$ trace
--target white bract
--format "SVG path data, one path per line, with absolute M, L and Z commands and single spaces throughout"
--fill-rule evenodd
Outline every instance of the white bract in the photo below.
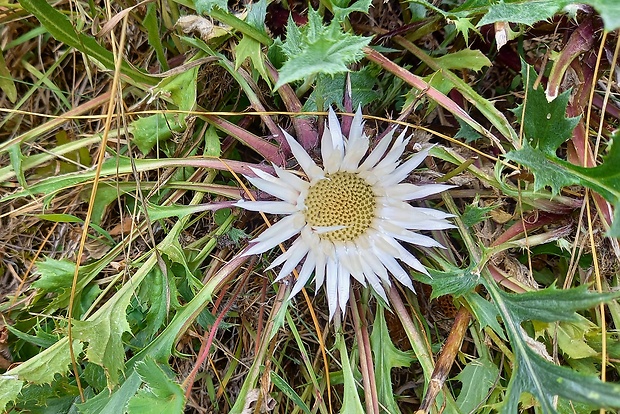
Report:
M 417 185 L 402 182 L 428 156 L 428 149 L 419 151 L 401 164 L 400 159 L 409 140 L 403 132 L 393 141 L 393 131 L 386 135 L 368 155 L 369 139 L 364 133 L 361 109 L 355 114 L 348 139 L 344 137 L 335 114 L 330 108 L 328 119 L 330 128 L 326 127 L 321 141 L 322 168 L 316 164 L 296 140 L 284 131 L 293 154 L 307 177 L 307 181 L 292 172 L 274 166 L 276 177 L 255 168 L 256 177 L 246 177 L 257 188 L 278 198 L 281 201 L 238 201 L 236 205 L 247 210 L 258 211 L 285 216 L 255 239 L 245 255 L 260 254 L 293 237 L 297 236 L 286 252 L 274 260 L 269 269 L 282 265 L 276 280 L 284 279 L 303 261 L 298 277 L 292 289 L 290 297 L 296 295 L 314 274 L 317 291 L 325 283 L 330 319 L 339 307 L 344 314 L 349 297 L 351 275 L 364 286 L 368 285 L 387 302 L 384 286 L 390 287 L 390 274 L 402 284 L 413 290 L 411 278 L 399 261 L 420 272 L 429 274 L 420 261 L 399 243 L 404 242 L 427 247 L 443 247 L 432 238 L 415 232 L 415 230 L 439 230 L 455 227 L 447 220 L 451 215 L 438 210 L 411 206 L 407 201 L 423 198 L 443 191 L 453 186 L 439 184 Z

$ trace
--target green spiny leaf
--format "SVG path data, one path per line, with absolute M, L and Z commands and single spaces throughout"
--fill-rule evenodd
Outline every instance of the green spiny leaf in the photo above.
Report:
M 122 339 L 123 333 L 131 330 L 125 314 L 133 293 L 130 289 L 122 294 L 111 298 L 87 321 L 74 321 L 74 337 L 88 343 L 86 354 L 88 360 L 104 368 L 108 382 L 108 388 L 112 389 L 119 383 L 119 372 L 123 372 L 125 355 Z
M 264 58 L 262 52 L 262 44 L 253 38 L 244 35 L 235 48 L 235 69 L 238 69 L 249 56 L 253 66 L 267 83 L 271 86 L 271 82 L 264 62 Z
M 558 165 L 560 160 L 554 157 L 547 157 L 539 150 L 533 147 L 525 140 L 522 149 L 509 152 L 505 158 L 527 166 L 531 170 L 534 175 L 534 190 L 539 191 L 543 189 L 547 186 L 550 186 L 553 194 L 559 194 L 562 187 L 572 185 L 578 183 L 578 179 L 572 175 L 569 170 Z
M 588 286 L 583 285 L 576 288 L 568 289 L 558 289 L 553 286 L 542 290 L 516 294 L 501 292 L 504 303 L 506 303 L 516 321 L 519 322 L 530 320 L 536 320 L 544 322 L 567 321 L 579 322 L 580 318 L 575 312 L 578 310 L 591 308 L 602 302 L 610 301 L 616 298 L 620 297 L 620 292 L 596 293 L 588 289 Z
M 552 288 L 541 291 L 522 294 L 509 294 L 502 292 L 493 281 L 485 284 L 503 320 L 515 354 L 514 369 L 506 393 L 507 397 L 502 408 L 502 413 L 517 413 L 520 396 L 524 392 L 528 392 L 534 396 L 540 405 L 541 413 L 556 413 L 552 399 L 556 395 L 576 401 L 603 407 L 620 407 L 620 384 L 604 383 L 595 376 L 584 374 L 566 367 L 557 366 L 543 357 L 548 357 L 545 346 L 529 337 L 520 324 L 522 321 L 534 319 L 548 321 L 574 319 L 575 310 L 588 308 L 618 296 L 620 292 L 601 294 L 587 293 L 587 287 L 564 290 Z
M 308 99 L 304 104 L 303 111 L 313 112 L 317 111 L 317 101 L 321 100 L 323 109 L 335 105 L 340 109 L 345 110 L 342 103 L 345 89 L 345 74 L 338 74 L 331 76 L 320 74 L 317 77 L 316 85 Z M 380 95 L 376 89 L 378 72 L 369 66 L 366 66 L 358 71 L 350 72 L 350 76 L 352 96 L 353 103 L 352 107 L 356 108 L 360 105 L 364 107 L 378 99 Z
M 609 234 L 613 237 L 620 237 L 620 171 L 617 167 L 620 162 L 620 145 L 612 143 L 608 153 L 601 165 L 591 168 L 580 167 L 553 156 L 545 155 L 539 150 L 532 147 L 525 141 L 522 149 L 508 153 L 506 158 L 527 166 L 535 176 L 534 190 L 538 191 L 547 186 L 551 187 L 553 193 L 558 193 L 562 187 L 578 184 L 589 188 L 597 192 L 615 207 L 614 219 Z M 620 136 L 616 133 L 614 137 L 614 141 L 620 140 Z
M 520 0 L 513 2 L 499 2 L 491 5 L 486 13 L 478 23 L 477 26 L 479 27 L 499 21 L 505 21 L 524 24 L 530 26 L 539 21 L 548 20 L 561 10 L 565 6 L 572 2 L 569 0 L 539 0 L 535 1 L 527 0 Z
M 429 269 L 431 277 L 421 274 L 417 274 L 416 278 L 422 282 L 432 286 L 432 292 L 431 299 L 446 295 L 450 295 L 459 296 L 472 291 L 480 282 L 479 275 L 472 273 L 472 267 L 465 269 L 460 269 L 454 265 L 445 271 L 441 271 L 433 269 Z
M 184 392 L 181 386 L 169 378 L 157 363 L 149 358 L 136 364 L 136 371 L 142 380 L 146 385 L 146 387 L 138 391 L 136 395 L 130 399 L 126 409 L 129 414 L 166 414 L 183 413 L 185 400 Z
M 291 18 L 287 26 L 287 38 L 281 47 L 288 59 L 281 69 L 279 80 L 275 86 L 275 90 L 286 83 L 315 76 L 319 73 L 333 75 L 348 71 L 348 64 L 359 61 L 364 55 L 363 49 L 371 39 L 343 32 L 337 20 L 333 19 L 329 26 L 324 26 L 320 14 L 311 8 L 308 13 L 308 23 L 300 29 Z
M 476 207 L 478 202 L 479 196 L 477 195 L 475 200 L 470 204 L 467 205 L 461 217 L 463 224 L 468 228 L 487 219 L 488 217 L 488 213 L 498 207 L 497 205 L 493 205 L 485 207 Z
M 0 411 L 4 412 L 7 405 L 11 402 L 16 400 L 23 386 L 23 381 L 16 378 L 10 378 L 0 377 Z
M 505 340 L 507 339 L 503 329 L 498 321 L 498 317 L 499 315 L 497 310 L 493 304 L 483 298 L 477 292 L 470 292 L 463 295 L 476 319 L 480 325 L 480 328 L 483 329 L 488 326 L 493 329 L 498 336 Z
M 165 114 L 159 113 L 154 115 L 138 119 L 131 124 L 131 132 L 133 136 L 132 142 L 145 154 L 149 152 L 158 142 L 162 142 L 170 138 L 174 132 L 181 132 L 185 127 L 186 113 L 170 114 Z M 176 106 L 181 111 L 190 111 L 194 109 L 196 104 L 196 93 L 198 68 L 193 68 L 178 75 L 169 77 L 163 80 L 154 88 L 153 93 L 156 96 L 161 95 Z
M 579 117 L 566 118 L 566 109 L 570 95 L 570 91 L 566 91 L 558 96 L 552 102 L 548 102 L 542 86 L 534 89 L 534 84 L 537 76 L 532 67 L 523 63 L 522 75 L 527 91 L 527 101 L 518 106 L 514 111 L 518 119 L 523 125 L 523 131 L 531 146 L 541 151 L 546 155 L 554 157 L 559 146 L 570 138 L 573 130 L 578 123 Z
M 579 359 L 596 356 L 597 352 L 585 342 L 585 334 L 596 327 L 592 322 L 582 317 L 579 322 L 563 322 L 549 326 L 548 330 L 549 334 L 557 337 L 558 345 L 560 349 L 564 354 L 573 359 Z
M 72 262 L 66 259 L 59 260 L 50 258 L 45 258 L 45 260 L 37 263 L 37 272 L 40 276 L 40 278 L 32 284 L 34 288 L 41 289 L 46 292 L 53 292 L 59 289 L 65 289 L 71 286 L 73 277 L 75 270 L 75 263 Z
M 466 68 L 475 71 L 479 71 L 486 66 L 488 67 L 492 65 L 491 61 L 479 50 L 465 49 L 450 53 L 435 59 L 442 69 L 449 70 L 461 69 Z
M 471 21 L 473 19 L 469 18 L 461 17 L 463 18 L 458 18 L 454 20 L 454 24 L 457 31 L 461 33 L 467 45 L 469 45 L 469 32 L 471 31 L 480 34 L 480 33 L 475 27 Z
M 375 376 L 377 387 L 378 400 L 389 413 L 399 413 L 400 411 L 394 397 L 394 393 L 392 389 L 392 379 L 391 372 L 392 368 L 405 367 L 409 366 L 414 359 L 411 354 L 401 351 L 393 345 L 384 316 L 384 309 L 380 304 L 378 307 L 370 339 L 371 346 L 374 356 Z
M 228 11 L 228 5 L 226 0 L 196 0 L 194 3 L 196 12 L 200 14 L 208 14 L 216 7 L 220 8 L 221 10 Z
M 603 382 L 596 376 L 586 375 L 566 367 L 553 364 L 542 357 L 526 345 L 522 349 L 523 353 L 519 353 L 515 370 L 506 393 L 507 397 L 506 404 L 503 408 L 503 413 L 513 413 L 518 412 L 517 408 L 520 394 L 524 391 L 533 392 L 541 405 L 541 411 L 545 413 L 555 413 L 553 406 L 553 396 L 558 395 L 573 401 L 591 404 L 603 408 L 620 408 L 620 384 Z M 542 394 L 537 390 L 543 390 Z
M 499 376 L 499 371 L 494 362 L 486 358 L 479 358 L 468 363 L 465 367 L 455 378 L 462 383 L 462 387 L 457 399 L 456 403 L 461 413 L 468 413 L 473 412 L 476 408 L 485 403 L 489 391 Z
M 65 374 L 71 362 L 70 353 L 68 347 L 68 341 L 63 338 L 50 347 L 44 350 L 35 357 L 30 359 L 13 369 L 4 374 L 8 377 L 14 376 L 14 378 L 36 384 L 48 384 L 52 382 L 57 374 Z M 74 341 L 73 351 L 76 358 L 82 351 L 82 344 L 78 341 Z
M 535 180 L 533 190 L 538 191 L 547 186 L 551 187 L 553 193 L 557 195 L 562 187 L 578 184 L 589 188 L 597 192 L 615 206 L 615 215 L 609 234 L 614 237 L 620 236 L 620 169 L 616 168 L 620 160 L 620 145 L 613 145 L 614 139 L 620 136 L 618 132 L 613 134 L 608 154 L 601 165 L 591 168 L 574 165 L 557 157 L 556 152 L 560 145 L 570 137 L 572 131 L 578 120 L 574 118 L 566 118 L 565 113 L 568 100 L 567 92 L 560 95 L 551 103 L 547 103 L 542 88 L 534 89 L 532 84 L 536 74 L 528 68 L 524 68 L 523 76 L 526 81 L 528 100 L 525 104 L 525 113 L 523 114 L 522 106 L 516 109 L 517 114 L 522 120 L 526 139 L 521 149 L 509 152 L 506 158 L 526 166 L 533 172 Z
M 333 6 L 334 20 L 341 22 L 345 20 L 352 12 L 368 13 L 369 8 L 373 0 L 359 0 L 354 2 L 353 4 L 349 5 L 350 0 L 332 0 L 331 2 Z

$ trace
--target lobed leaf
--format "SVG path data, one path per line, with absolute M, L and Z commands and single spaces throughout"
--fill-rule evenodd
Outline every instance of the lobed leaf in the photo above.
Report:
M 148 414 L 159 413 L 163 414 L 184 413 L 185 398 L 183 389 L 179 384 L 170 379 L 157 363 L 152 358 L 147 358 L 137 363 L 135 368 L 142 381 L 146 386 L 138 391 L 129 401 L 127 407 L 127 413 L 132 414 Z
M 277 89 L 284 84 L 294 81 L 309 78 L 320 73 L 331 75 L 349 71 L 347 65 L 358 61 L 364 57 L 363 48 L 369 44 L 371 38 L 353 35 L 342 31 L 337 20 L 333 19 L 329 26 L 324 26 L 319 12 L 311 8 L 308 12 L 308 23 L 300 29 L 290 17 L 287 26 L 287 37 L 281 48 L 288 58 L 287 62 L 281 67 L 279 79 L 274 88 Z
M 528 0 L 522 0 L 513 2 L 499 2 L 491 5 L 486 13 L 477 24 L 478 27 L 500 21 L 504 21 L 523 24 L 530 26 L 539 21 L 550 19 L 564 7 L 572 2 L 569 0 L 538 0 L 534 1 Z
M 372 326 L 372 332 L 370 338 L 371 349 L 374 355 L 374 360 L 375 376 L 377 387 L 377 394 L 379 402 L 390 413 L 399 413 L 400 411 L 396 402 L 392 388 L 391 372 L 392 368 L 407 367 L 415 360 L 412 354 L 400 350 L 395 347 L 392 342 L 384 315 L 385 310 L 382 306 L 378 305 L 375 319 Z
M 565 91 L 552 101 L 548 102 L 543 86 L 534 87 L 537 76 L 532 67 L 522 62 L 522 75 L 527 91 L 526 101 L 514 110 L 518 120 L 523 126 L 523 131 L 531 146 L 550 156 L 555 156 L 558 147 L 572 137 L 572 132 L 579 121 L 578 117 L 566 118 L 566 110 L 570 96 L 570 91 Z
M 461 269 L 455 266 L 451 266 L 445 271 L 441 271 L 429 268 L 430 277 L 422 274 L 416 274 L 416 278 L 424 283 L 432 286 L 432 292 L 431 299 L 446 295 L 460 296 L 466 293 L 473 291 L 475 287 L 480 283 L 480 276 L 472 272 L 474 266 L 472 265 L 465 269 Z
M 615 383 L 603 382 L 596 376 L 583 374 L 569 368 L 553 364 L 540 356 L 527 346 L 523 346 L 518 356 L 509 386 L 506 392 L 507 398 L 501 412 L 510 413 L 518 412 L 518 404 L 521 393 L 525 391 L 530 392 L 535 395 L 541 407 L 543 413 L 556 413 L 553 403 L 553 396 L 557 395 L 573 401 L 594 405 L 598 407 L 615 408 L 620 407 L 620 384 Z
M 500 292 L 504 302 L 510 311 L 515 321 L 519 323 L 523 321 L 534 320 L 545 322 L 566 321 L 578 322 L 582 319 L 574 312 L 578 310 L 591 308 L 602 302 L 606 302 L 620 297 L 620 291 L 603 293 L 597 293 L 590 290 L 585 284 L 576 288 L 568 289 L 558 289 L 553 286 L 541 290 L 515 294 L 511 293 Z
M 468 413 L 475 412 L 476 408 L 485 403 L 488 396 L 489 391 L 498 379 L 500 374 L 498 368 L 493 361 L 486 358 L 479 358 L 468 363 L 463 369 L 455 378 L 462 383 L 462 387 L 456 401 L 458 407 L 462 413 Z
M 544 345 L 535 341 L 527 335 L 520 325 L 522 321 L 534 319 L 547 321 L 575 319 L 574 311 L 592 307 L 599 303 L 618 297 L 620 292 L 601 294 L 587 292 L 586 286 L 573 289 L 561 290 L 553 288 L 521 294 L 510 294 L 502 292 L 494 282 L 485 284 L 503 321 L 515 354 L 514 369 L 506 391 L 507 397 L 501 411 L 507 413 L 518 412 L 518 406 L 521 394 L 526 391 L 533 395 L 540 405 L 541 413 L 556 413 L 553 401 L 555 395 L 575 401 L 602 407 L 620 407 L 620 384 L 604 383 L 596 376 L 584 374 L 566 367 L 558 366 L 547 360 L 540 355 L 548 356 Z
M 88 343 L 86 350 L 86 356 L 89 361 L 103 367 L 108 381 L 108 389 L 113 389 L 119 382 L 120 374 L 124 369 L 125 353 L 122 338 L 123 333 L 131 331 L 127 321 L 126 310 L 133 294 L 133 290 L 127 290 L 122 294 L 111 298 L 87 321 L 74 320 L 74 337 Z
M 563 186 L 581 185 L 597 192 L 615 207 L 615 213 L 609 234 L 613 237 L 620 237 L 620 169 L 616 168 L 620 160 L 620 145 L 613 145 L 619 135 L 618 131 L 613 134 L 609 151 L 602 164 L 591 168 L 574 165 L 557 157 L 556 152 L 560 145 L 571 137 L 572 131 L 578 122 L 578 118 L 566 118 L 565 114 L 569 97 L 566 91 L 551 102 L 547 102 L 543 88 L 534 88 L 535 73 L 523 63 L 523 75 L 527 91 L 528 101 L 516 109 L 517 115 L 523 124 L 526 139 L 521 149 L 514 150 L 506 154 L 506 158 L 528 167 L 534 175 L 534 190 L 538 191 L 549 185 L 553 194 L 558 194 Z

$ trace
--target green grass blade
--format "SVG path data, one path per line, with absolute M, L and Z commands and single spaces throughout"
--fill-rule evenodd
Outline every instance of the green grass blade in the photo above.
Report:
M 74 48 L 94 59 L 95 59 L 108 69 L 113 70 L 115 65 L 113 53 L 103 47 L 92 37 L 76 32 L 71 21 L 64 15 L 60 12 L 56 10 L 44 0 L 20 0 L 21 6 L 29 12 L 33 14 L 50 33 L 53 37 L 69 46 Z M 123 62 L 121 68 L 121 72 L 137 82 L 153 85 L 157 83 L 158 79 L 150 76 L 130 66 L 127 62 Z

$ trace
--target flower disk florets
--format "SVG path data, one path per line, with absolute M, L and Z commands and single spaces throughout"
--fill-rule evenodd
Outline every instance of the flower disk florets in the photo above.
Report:
M 344 172 L 326 175 L 325 179 L 320 180 L 309 188 L 305 201 L 306 209 L 305 214 L 306 220 L 311 226 L 322 227 L 342 226 L 342 228 L 321 234 L 318 237 L 337 242 L 343 242 L 355 240 L 359 236 L 365 233 L 370 227 L 375 215 L 376 205 L 375 195 L 372 190 L 372 186 L 354 173 Z

